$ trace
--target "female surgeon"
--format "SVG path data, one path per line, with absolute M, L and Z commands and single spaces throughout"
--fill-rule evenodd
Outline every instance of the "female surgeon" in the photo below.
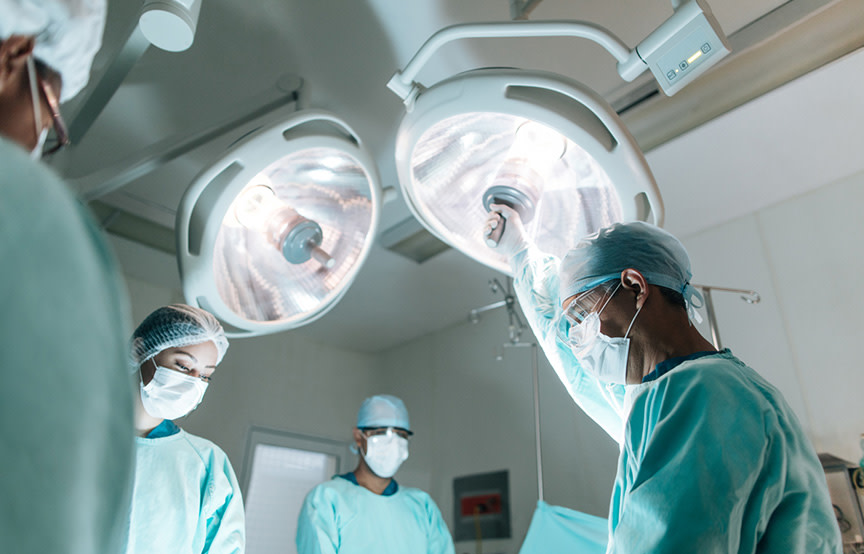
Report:
M 245 523 L 241 493 L 232 467 L 225 453 L 211 441 L 190 434 L 178 427 L 172 420 L 186 415 L 196 408 L 202 399 L 212 375 L 229 346 L 222 327 L 213 315 L 195 307 L 178 304 L 156 309 L 133 332 L 131 347 L 132 362 L 140 374 L 139 394 L 135 395 L 136 457 L 136 470 L 126 552 L 138 554 L 169 553 L 197 554 L 207 552 L 225 554 L 245 552 Z

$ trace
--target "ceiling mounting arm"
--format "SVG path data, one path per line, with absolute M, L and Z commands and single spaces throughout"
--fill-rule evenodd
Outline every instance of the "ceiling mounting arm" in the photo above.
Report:
M 454 40 L 469 38 L 554 37 L 568 36 L 592 40 L 603 47 L 618 60 L 620 73 L 622 66 L 628 68 L 627 72 L 634 78 L 645 69 L 645 64 L 634 50 L 630 50 L 623 42 L 603 27 L 588 22 L 574 21 L 516 21 L 512 22 L 468 24 L 450 26 L 439 31 L 427 40 L 401 72 L 397 71 L 388 83 L 388 87 L 401 98 L 409 108 L 422 88 L 414 80 L 422 68 L 440 47 Z M 633 67 L 644 66 L 637 72 Z
M 171 136 L 129 156 L 116 163 L 81 176 L 66 177 L 83 201 L 90 202 L 111 193 L 156 170 L 168 163 L 216 139 L 242 130 L 258 119 L 282 109 L 293 102 L 296 107 L 303 97 L 303 80 L 297 76 L 285 75 L 277 83 L 276 92 L 269 91 L 243 104 L 237 112 L 229 115 L 225 120 L 199 130 L 187 131 Z
M 415 100 L 424 88 L 415 79 L 420 70 L 440 47 L 454 40 L 468 38 L 565 37 L 588 38 L 603 47 L 616 59 L 619 76 L 626 81 L 631 81 L 649 68 L 667 95 L 672 95 L 714 65 L 729 53 L 730 49 L 723 32 L 705 0 L 672 0 L 674 13 L 635 47 L 631 49 L 607 29 L 593 23 L 580 21 L 515 21 L 454 25 L 438 31 L 425 42 L 402 71 L 396 71 L 387 86 L 402 99 L 408 111 L 412 111 Z

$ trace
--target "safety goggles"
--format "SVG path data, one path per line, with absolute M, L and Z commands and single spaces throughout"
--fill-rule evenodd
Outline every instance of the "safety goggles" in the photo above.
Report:
M 52 127 L 54 134 L 54 138 L 43 150 L 42 155 L 48 155 L 52 154 L 71 143 L 65 122 L 60 113 L 58 98 L 52 87 L 42 76 L 45 66 L 40 61 L 34 61 L 32 57 L 28 60 L 28 66 L 31 84 L 31 90 L 36 90 L 47 103 L 52 122 Z
M 620 280 L 611 280 L 579 295 L 569 302 L 559 318 L 557 325 L 557 334 L 560 341 L 573 347 L 583 347 L 591 343 L 591 337 L 599 333 L 600 325 L 598 316 L 588 317 L 594 314 L 599 314 L 605 307 L 617 291 L 621 284 Z
M 570 325 L 577 325 L 583 321 L 591 313 L 600 311 L 614 294 L 620 285 L 620 280 L 613 280 L 602 284 L 577 296 L 571 301 L 563 311 L 562 318 L 567 320 Z
M 380 428 L 360 428 L 361 432 L 368 438 L 378 436 L 385 436 L 390 434 L 394 434 L 408 441 L 413 434 L 413 432 L 401 428 L 393 427 L 382 427 Z

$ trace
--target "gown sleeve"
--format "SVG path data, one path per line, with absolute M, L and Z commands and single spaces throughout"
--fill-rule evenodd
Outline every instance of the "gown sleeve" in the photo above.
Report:
M 429 518 L 429 538 L 428 542 L 429 546 L 428 554 L 454 554 L 455 549 L 451 534 L 444 521 L 439 509 L 431 497 L 427 497 L 427 511 Z
M 558 296 L 559 283 L 558 278 L 559 260 L 553 256 L 544 254 L 533 248 L 529 248 L 515 255 L 511 261 L 514 277 L 514 287 L 525 317 L 552 367 L 577 405 L 615 440 L 620 445 L 623 439 L 624 399 L 625 386 L 619 385 L 608 385 L 600 382 L 583 370 L 570 349 L 559 337 L 559 323 L 561 311 Z
M 214 467 L 210 468 L 211 480 L 208 486 L 210 490 L 210 501 L 203 517 L 206 517 L 206 538 L 203 552 L 215 554 L 242 554 L 245 550 L 245 514 L 239 486 L 232 467 L 227 457 L 220 451 L 221 456 L 214 456 Z
M 309 492 L 304 502 L 298 519 L 296 541 L 298 554 L 336 554 L 338 550 L 339 538 L 335 509 L 324 497 L 324 488 L 319 485 Z

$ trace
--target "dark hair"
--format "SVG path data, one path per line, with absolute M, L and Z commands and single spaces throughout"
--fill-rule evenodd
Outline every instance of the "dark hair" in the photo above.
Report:
M 686 303 L 683 294 L 679 292 L 669 288 L 661 286 L 657 286 L 665 300 L 673 306 L 677 306 L 681 308 L 686 310 Z

